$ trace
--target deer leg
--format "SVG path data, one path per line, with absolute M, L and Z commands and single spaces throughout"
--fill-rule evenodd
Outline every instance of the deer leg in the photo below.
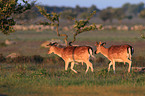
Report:
M 83 66 L 83 61 L 82 64 Z
M 93 67 L 92 63 L 90 63 L 90 67 L 92 72 L 93 72 Z
M 132 60 L 131 62 L 131 60 L 127 60 L 128 64 L 129 64 L 128 73 L 130 73 L 131 67 Z
M 130 73 L 132 61 L 128 59 L 124 59 L 123 61 L 128 63 L 129 64 L 128 73 Z
M 108 72 L 110 71 L 111 64 L 112 66 L 112 62 L 109 63 Z
M 113 61 L 113 69 L 115 75 L 115 61 Z
M 85 72 L 86 74 L 89 68 L 89 65 L 87 65 L 87 68 Z
M 86 62 L 87 68 L 85 73 L 87 73 L 87 72 L 90 66 L 92 73 L 93 71 L 93 67 L 91 62 L 88 61 Z
M 76 74 L 77 72 L 77 71 L 73 69 L 74 65 L 74 62 L 71 62 L 71 70 L 75 72 Z
M 70 62 L 65 62 L 65 70 L 67 70 L 69 63 Z

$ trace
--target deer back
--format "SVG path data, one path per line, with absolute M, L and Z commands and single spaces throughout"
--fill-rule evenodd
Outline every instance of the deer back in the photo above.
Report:
M 126 57 L 129 52 L 128 49 L 131 48 L 131 49 L 133 48 L 129 45 L 114 45 L 108 48 L 108 57 L 110 58 L 117 59 L 121 59 L 125 57 Z
M 89 54 L 89 50 L 91 49 L 92 51 L 92 48 L 88 46 L 69 46 L 65 48 L 64 47 L 62 54 L 62 58 L 64 59 L 77 60 L 81 60 L 88 59 L 90 55 Z

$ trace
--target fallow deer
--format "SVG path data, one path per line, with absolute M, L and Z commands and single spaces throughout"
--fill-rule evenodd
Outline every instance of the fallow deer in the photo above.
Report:
M 76 74 L 77 72 L 77 71 L 73 69 L 75 62 L 85 62 L 87 66 L 87 68 L 85 72 L 87 73 L 87 72 L 90 66 L 92 73 L 93 71 L 93 66 L 91 62 L 89 61 L 90 57 L 90 56 L 94 58 L 96 58 L 91 54 L 93 53 L 93 49 L 91 47 L 87 46 L 69 46 L 62 48 L 61 48 L 55 45 L 58 43 L 51 43 L 46 46 L 50 46 L 49 47 L 48 55 L 49 54 L 53 53 L 61 57 L 65 62 L 65 70 L 67 70 L 69 64 L 71 61 L 71 70 L 75 72 Z
M 103 42 L 105 43 L 98 42 L 100 43 L 96 42 L 96 48 L 97 46 L 96 50 L 97 49 L 95 53 L 97 54 L 100 53 L 102 54 L 110 60 L 112 62 L 109 63 L 108 72 L 110 71 L 110 66 L 113 65 L 113 69 L 115 74 L 115 62 L 124 62 L 124 65 L 126 61 L 129 65 L 128 71 L 129 73 L 131 69 L 131 65 L 132 61 L 131 58 L 134 51 L 132 46 L 128 45 L 112 45 L 111 47 L 107 48 L 106 48 L 103 46 L 107 43 Z

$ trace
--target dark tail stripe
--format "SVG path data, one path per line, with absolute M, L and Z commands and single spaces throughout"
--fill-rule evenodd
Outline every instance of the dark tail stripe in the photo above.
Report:
M 93 54 L 93 50 L 90 46 L 88 49 L 88 53 L 90 54 L 89 48 L 90 50 L 91 48 Z
M 77 47 L 76 46 L 73 48 L 73 52 L 72 55 L 73 61 L 75 61 L 74 54 L 74 52 Z
M 130 45 L 127 49 L 128 54 L 129 52 L 128 48 L 132 49 L 131 50 L 131 55 L 133 55 L 134 51 L 133 47 L 131 46 Z
M 134 48 L 132 46 L 131 50 L 131 54 L 132 56 L 134 52 Z

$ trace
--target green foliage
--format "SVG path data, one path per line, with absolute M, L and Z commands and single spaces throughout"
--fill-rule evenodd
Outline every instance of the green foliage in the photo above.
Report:
M 87 25 L 89 22 L 88 20 L 78 20 L 80 21 L 75 20 L 75 23 L 74 28 L 78 29 L 75 31 L 79 31 L 79 29 Z
M 20 14 L 14 14 L 12 17 L 17 21 L 25 21 L 28 25 L 29 21 L 32 25 L 32 19 L 33 21 L 35 19 L 36 21 L 36 17 L 37 18 L 39 14 L 38 15 L 38 11 L 37 11 L 35 6 L 34 5 L 31 9 L 24 12 Z
M 55 12 L 50 13 L 46 13 L 48 12 L 43 8 L 44 7 L 36 6 L 39 10 L 40 13 L 49 20 L 50 20 L 50 24 L 49 22 L 41 22 L 40 24 L 48 25 L 55 26 L 59 26 L 59 20 L 60 14 L 54 13 Z
M 0 31 L 2 31 L 2 33 L 7 34 L 12 33 L 10 32 L 14 32 L 14 28 L 13 30 L 12 26 L 15 25 L 15 22 L 13 18 L 12 17 L 13 14 L 18 14 L 22 13 L 27 10 L 31 8 L 31 6 L 27 1 L 23 0 L 23 2 L 25 5 L 26 6 L 22 6 L 20 2 L 20 4 L 16 3 L 19 1 L 17 0 L 0 0 L 0 15 L 1 13 L 0 18 Z
M 86 20 L 78 20 L 80 21 L 76 20 L 75 19 L 75 23 L 74 28 L 75 28 L 77 33 L 79 32 L 80 33 L 85 31 L 89 31 L 96 28 L 96 26 L 94 26 L 94 24 L 87 27 L 86 26 L 89 22 L 90 18 L 95 14 L 96 14 L 96 11 L 93 12 L 89 15 L 91 16 L 88 16 Z

